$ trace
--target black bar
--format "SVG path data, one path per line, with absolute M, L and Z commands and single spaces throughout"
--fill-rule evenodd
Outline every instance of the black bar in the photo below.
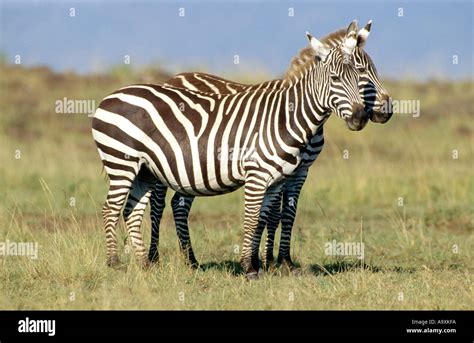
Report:
M 460 337 L 471 337 L 467 341 L 472 342 L 474 325 L 473 312 L 466 311 L 258 311 L 0 311 L 0 341 L 4 343 L 14 341 L 9 338 L 19 338 L 36 340 L 54 341 L 59 338 L 118 337 L 205 336 L 265 336 L 294 337 L 298 336 L 317 337 L 398 337 L 404 340 L 453 341 Z M 19 332 L 20 321 L 27 319 L 32 320 L 55 320 L 55 336 L 48 336 L 47 332 L 39 333 Z M 433 332 L 415 333 L 407 333 L 407 329 L 448 329 L 457 331 L 438 333 Z

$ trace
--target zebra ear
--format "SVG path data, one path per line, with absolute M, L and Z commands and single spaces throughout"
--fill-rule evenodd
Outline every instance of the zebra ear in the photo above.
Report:
M 357 46 L 361 48 L 363 48 L 364 47 L 371 30 L 372 20 L 368 20 L 370 21 L 360 30 L 359 31 L 357 37 Z
M 347 30 L 346 35 L 343 42 L 341 47 L 343 52 L 348 55 L 352 55 L 354 51 L 357 44 L 357 33 L 358 27 L 357 22 L 355 19 L 349 26 Z
M 309 43 L 311 47 L 314 51 L 316 56 L 318 57 L 324 62 L 330 50 L 321 42 L 313 36 L 307 31 L 306 30 L 306 34 L 309 41 Z

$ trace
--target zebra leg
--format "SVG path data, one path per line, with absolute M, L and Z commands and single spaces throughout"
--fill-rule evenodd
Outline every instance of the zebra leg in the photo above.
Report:
M 267 235 L 262 259 L 263 263 L 265 269 L 269 269 L 274 263 L 274 242 L 276 231 L 280 222 L 281 216 L 281 203 L 282 195 L 281 193 L 273 203 L 268 215 L 267 222 Z
M 145 210 L 148 203 L 151 192 L 156 182 L 156 180 L 146 168 L 142 168 L 136 177 L 132 184 L 124 211 L 123 213 L 130 242 L 138 262 L 147 268 L 150 264 L 146 254 L 146 250 L 141 231 L 141 224 L 143 220 Z
M 167 186 L 163 185 L 161 182 L 157 182 L 151 192 L 150 201 L 151 208 L 150 212 L 151 222 L 151 238 L 150 247 L 149 251 L 148 258 L 151 263 L 157 263 L 159 259 L 158 247 L 159 241 L 159 232 L 160 224 L 162 216 L 165 206 L 165 199 L 167 190 Z
M 297 205 L 301 190 L 307 176 L 308 168 L 300 169 L 285 185 L 285 188 L 283 192 L 283 198 L 281 218 L 282 228 L 279 251 L 278 262 L 280 264 L 285 265 L 289 268 L 291 272 L 297 272 L 298 268 L 293 264 L 290 254 L 291 237 L 292 229 L 296 215 Z
M 244 231 L 244 239 L 241 260 L 241 265 L 245 273 L 248 280 L 258 279 L 259 262 L 258 253 L 262 233 L 264 225 L 259 225 L 259 219 L 265 220 L 265 216 L 260 219 L 261 208 L 270 208 L 280 191 L 280 185 L 273 185 L 267 189 L 267 181 L 260 176 L 256 175 L 247 177 L 244 193 L 245 193 L 245 208 Z
M 179 240 L 181 250 L 185 257 L 186 261 L 191 267 L 195 268 L 199 266 L 194 254 L 192 247 L 189 231 L 188 220 L 189 214 L 194 198 L 193 196 L 183 195 L 176 192 L 172 199 L 172 206 L 176 229 Z
M 118 266 L 120 262 L 118 256 L 117 242 L 116 227 L 120 216 L 121 210 L 131 186 L 131 182 L 127 179 L 124 178 L 123 180 L 117 179 L 112 180 L 108 191 L 107 198 L 102 210 L 105 232 L 106 237 L 107 259 L 107 266 L 112 267 Z

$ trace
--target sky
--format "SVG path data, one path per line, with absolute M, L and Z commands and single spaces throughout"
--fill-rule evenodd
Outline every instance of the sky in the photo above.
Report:
M 20 55 L 23 65 L 46 65 L 57 71 L 73 70 L 79 73 L 102 72 L 116 66 L 123 65 L 128 54 L 132 68 L 154 64 L 172 72 L 205 71 L 224 76 L 240 73 L 265 73 L 277 77 L 285 72 L 292 57 L 307 44 L 305 31 L 309 31 L 318 38 L 349 24 L 355 18 L 362 27 L 368 20 L 373 19 L 372 31 L 365 49 L 372 58 L 381 76 L 395 78 L 428 79 L 432 78 L 473 79 L 473 1 L 456 0 L 452 1 L 275 1 L 127 1 L 50 1 L 44 2 L 0 0 L 0 52 L 10 63 L 14 63 L 16 55 Z M 237 54 L 239 64 L 235 63 Z

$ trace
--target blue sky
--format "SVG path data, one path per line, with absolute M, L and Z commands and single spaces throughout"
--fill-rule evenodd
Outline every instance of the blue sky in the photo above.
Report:
M 13 62 L 15 55 L 21 55 L 23 65 L 47 65 L 57 71 L 72 70 L 83 73 L 104 71 L 113 66 L 123 64 L 124 55 L 129 55 L 132 67 L 158 62 L 163 68 L 176 72 L 205 69 L 210 72 L 224 75 L 234 75 L 240 72 L 253 73 L 262 70 L 276 77 L 285 71 L 291 59 L 306 43 L 305 31 L 309 29 L 317 38 L 346 25 L 356 18 L 361 26 L 372 18 L 373 26 L 366 50 L 372 57 L 381 75 L 391 77 L 473 79 L 473 1 L 467 1 L 296 1 L 224 1 L 188 1 L 171 2 L 133 1 L 41 2 L 0 0 L 0 52 Z M 185 8 L 185 17 L 179 17 L 179 8 Z M 234 64 L 234 55 L 239 55 L 239 65 Z M 75 8 L 75 17 L 69 16 L 71 7 Z M 453 64 L 453 55 L 458 55 L 458 64 Z M 294 17 L 288 16 L 290 7 L 294 9 Z M 399 16 L 399 8 L 403 8 L 403 16 Z

